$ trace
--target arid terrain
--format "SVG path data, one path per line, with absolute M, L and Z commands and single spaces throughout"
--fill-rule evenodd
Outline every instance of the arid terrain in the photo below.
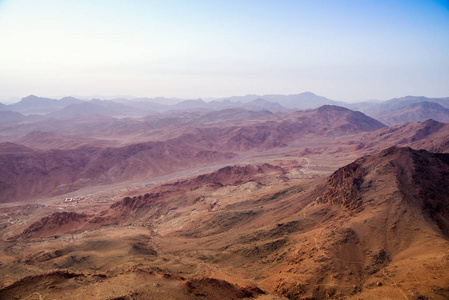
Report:
M 384 105 L 354 104 L 345 108 L 309 93 L 301 97 L 324 105 L 317 107 L 301 107 L 300 97 L 287 97 L 277 102 L 270 97 L 242 100 L 181 102 L 170 107 L 151 102 L 134 102 L 134 106 L 97 100 L 85 102 L 72 98 L 54 100 L 30 96 L 0 113 L 0 299 L 349 299 L 449 299 L 449 124 L 444 123 L 447 117 L 447 97 L 433 101 L 408 97 L 387 101 Z M 371 117 L 359 111 L 371 110 Z

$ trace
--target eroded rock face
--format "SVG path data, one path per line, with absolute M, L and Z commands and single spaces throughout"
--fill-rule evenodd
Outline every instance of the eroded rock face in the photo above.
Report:
M 226 281 L 213 278 L 196 278 L 190 280 L 186 282 L 186 287 L 188 292 L 198 297 L 203 297 L 207 299 L 220 299 L 224 297 L 228 299 L 240 299 L 253 298 L 266 293 L 256 287 L 252 287 L 243 288 L 237 285 L 230 283 Z
M 103 225 L 108 225 L 114 223 L 114 219 L 112 218 L 90 215 L 84 213 L 68 212 L 56 212 L 48 216 L 44 217 L 31 225 L 23 231 L 22 236 L 27 237 L 45 237 L 55 235 L 62 233 L 72 232 L 97 228 Z
M 328 179 L 327 186 L 322 195 L 317 201 L 323 203 L 327 202 L 344 206 L 348 208 L 355 208 L 361 205 L 361 195 L 360 188 L 364 180 L 364 177 L 367 173 L 359 162 L 357 161 L 339 169 Z
M 416 205 L 421 209 L 427 212 L 429 216 L 436 217 L 438 213 L 448 205 L 445 204 L 449 199 L 445 190 L 449 183 L 449 155 L 432 153 L 424 150 L 415 150 L 408 148 L 391 147 L 375 155 L 367 156 L 359 159 L 354 162 L 339 169 L 332 174 L 324 185 L 322 194 L 317 198 L 317 203 L 329 203 L 338 204 L 350 208 L 356 208 L 362 205 L 364 196 L 371 192 L 371 188 L 374 183 L 380 191 L 394 185 L 403 199 L 412 205 Z

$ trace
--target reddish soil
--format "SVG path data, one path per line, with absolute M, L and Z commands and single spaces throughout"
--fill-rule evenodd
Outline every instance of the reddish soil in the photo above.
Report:
M 43 295 L 59 296 L 69 291 L 75 295 L 95 284 L 101 289 L 133 282 L 137 285 L 115 289 L 115 296 L 144 300 L 156 286 L 164 297 L 184 298 L 225 299 L 284 297 L 291 299 L 326 298 L 422 298 L 445 299 L 449 285 L 448 218 L 449 155 L 392 147 L 374 155 L 363 157 L 339 169 L 326 179 L 290 180 L 284 168 L 268 165 L 227 167 L 211 173 L 148 188 L 146 194 L 126 198 L 95 214 L 61 212 L 51 214 L 23 229 L 22 237 L 14 242 L 3 241 L 5 255 L 1 267 L 8 275 L 0 294 L 10 297 L 32 295 L 31 290 Z M 49 268 L 70 268 L 69 276 Z M 113 224 L 102 221 L 113 219 L 117 222 Z M 43 238 L 58 235 L 56 239 Z

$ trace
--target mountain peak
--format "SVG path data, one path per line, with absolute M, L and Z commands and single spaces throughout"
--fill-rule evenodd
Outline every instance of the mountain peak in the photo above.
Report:
M 408 154 L 413 153 L 411 152 L 416 150 L 413 150 L 409 147 L 401 147 L 393 146 L 383 150 L 379 153 L 379 156 L 384 157 L 388 157 L 399 154 Z
M 354 112 L 351 110 L 340 106 L 334 105 L 323 105 L 316 110 L 319 112 Z
M 379 129 L 385 127 L 385 125 L 378 121 L 358 111 L 353 111 L 349 109 L 343 107 L 332 105 L 324 105 L 310 112 L 315 114 L 324 122 L 331 124 L 334 126 L 340 125 L 340 129 L 344 132 L 348 133 L 352 132 L 353 133 L 364 131 L 371 131 Z
M 308 96 L 316 96 L 316 94 L 312 92 L 308 91 L 304 92 L 299 94 L 301 95 Z
M 20 100 L 22 101 L 35 101 L 40 99 L 40 97 L 31 94 L 31 95 L 25 97 Z

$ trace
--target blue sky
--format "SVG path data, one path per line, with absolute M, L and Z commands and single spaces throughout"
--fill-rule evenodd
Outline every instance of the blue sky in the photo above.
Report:
M 364 1 L 359 0 L 335 1 L 313 0 L 282 1 L 222 0 L 147 1 L 141 0 L 0 0 L 0 100 L 33 94 L 55 98 L 70 95 L 124 95 L 156 97 L 204 98 L 252 94 L 291 94 L 309 91 L 333 99 L 353 102 L 371 99 L 386 99 L 408 95 L 422 95 L 432 97 L 449 97 L 449 1 L 415 0 Z

